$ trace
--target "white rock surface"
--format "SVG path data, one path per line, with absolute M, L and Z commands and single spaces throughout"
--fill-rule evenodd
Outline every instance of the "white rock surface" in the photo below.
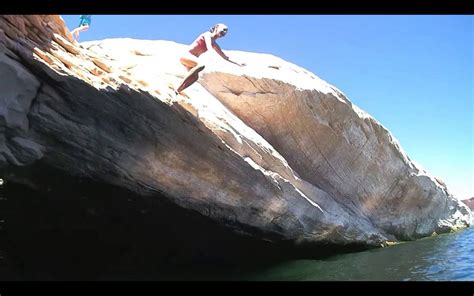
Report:
M 0 165 L 5 175 L 14 180 L 13 168 L 32 165 L 37 161 L 74 176 L 86 177 L 127 188 L 146 196 L 162 194 L 175 204 L 195 210 L 221 224 L 265 240 L 288 240 L 298 243 L 318 243 L 380 245 L 388 241 L 413 239 L 468 226 L 471 220 L 470 210 L 450 194 L 446 187 L 412 162 L 392 135 L 372 117 L 352 104 L 340 91 L 302 68 L 270 55 L 241 52 L 227 52 L 233 59 L 248 65 L 242 68 L 213 58 L 209 53 L 203 56 L 206 67 L 200 80 L 185 91 L 187 97 L 172 94 L 185 74 L 185 68 L 179 64 L 179 56 L 187 46 L 168 41 L 116 39 L 84 43 L 80 46 L 71 43 L 60 23 L 35 37 L 28 29 L 28 21 L 20 17 L 0 17 L 0 74 L 9 75 L 11 82 L 0 84 L 3 94 L 0 104 L 1 113 L 3 137 Z M 47 22 L 50 16 L 41 16 L 37 20 Z M 63 37 L 48 39 L 53 33 Z M 33 40 L 43 36 L 44 42 Z M 26 23 L 23 29 L 17 23 Z

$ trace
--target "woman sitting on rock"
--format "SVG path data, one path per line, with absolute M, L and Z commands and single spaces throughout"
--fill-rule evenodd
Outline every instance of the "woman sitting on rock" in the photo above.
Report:
M 175 92 L 178 94 L 198 80 L 200 71 L 202 71 L 205 67 L 199 60 L 199 56 L 211 48 L 224 59 L 239 66 L 245 66 L 245 64 L 240 64 L 229 59 L 223 52 L 220 47 L 216 42 L 216 39 L 220 38 L 226 35 L 228 28 L 225 24 L 216 24 L 207 32 L 202 33 L 190 46 L 189 50 L 180 58 L 181 63 L 186 67 L 189 72 Z

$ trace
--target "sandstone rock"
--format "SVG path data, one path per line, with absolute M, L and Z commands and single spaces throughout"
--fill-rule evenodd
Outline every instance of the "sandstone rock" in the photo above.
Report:
M 55 33 L 54 35 L 53 33 L 54 40 L 60 44 L 61 46 L 69 52 L 76 55 L 79 54 L 80 50 L 67 40 L 65 39 L 60 35 Z
M 93 58 L 92 60 L 94 64 L 98 66 L 99 68 L 108 73 L 111 73 L 112 71 L 111 67 L 104 62 L 102 61 L 98 58 Z
M 474 197 L 472 197 L 472 198 L 464 200 L 461 201 L 466 204 L 471 210 L 474 210 Z
M 0 57 L 0 74 L 10 79 L 0 84 L 3 93 L 9 94 L 1 99 L 3 142 L 0 167 L 10 180 L 22 178 L 16 168 L 35 165 L 38 160 L 49 168 L 74 176 L 96 180 L 131 190 L 144 198 L 165 198 L 174 204 L 208 217 L 218 224 L 261 240 L 309 245 L 319 244 L 380 246 L 403 240 L 410 240 L 468 226 L 471 222 L 471 212 L 432 176 L 411 161 L 392 134 L 372 117 L 354 105 L 337 89 L 304 69 L 270 55 L 232 52 L 232 56 L 248 65 L 243 68 L 202 57 L 208 63 L 200 81 L 186 90 L 188 98 L 165 93 L 168 83 L 173 90 L 185 72 L 179 61 L 179 55 L 186 47 L 173 42 L 118 39 L 84 43 L 84 50 L 57 37 L 49 26 L 38 26 L 48 20 L 48 16 L 28 16 L 27 20 L 35 26 L 41 36 L 49 36 L 63 47 L 38 44 L 39 49 L 17 41 L 13 30 L 11 41 L 0 37 L 4 49 Z M 50 55 L 74 69 L 94 64 L 106 72 L 85 67 L 94 74 L 62 68 Z M 49 65 L 39 62 L 27 54 L 28 50 L 46 60 Z M 7 55 L 7 51 L 23 56 L 21 64 Z M 138 84 L 149 87 L 150 92 L 133 89 Z M 0 17 L 1 29 L 7 20 Z M 59 29 L 63 35 L 68 30 Z

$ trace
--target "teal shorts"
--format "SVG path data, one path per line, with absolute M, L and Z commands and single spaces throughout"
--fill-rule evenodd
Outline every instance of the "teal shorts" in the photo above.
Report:
M 90 16 L 88 17 L 82 17 L 80 20 L 79 27 L 82 26 L 90 26 L 91 22 L 91 20 Z

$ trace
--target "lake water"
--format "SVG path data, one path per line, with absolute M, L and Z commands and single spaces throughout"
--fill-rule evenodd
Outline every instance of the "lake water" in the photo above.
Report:
M 415 241 L 402 243 L 397 245 L 360 252 L 343 254 L 318 260 L 292 260 L 264 267 L 243 268 L 236 266 L 229 269 L 194 267 L 190 269 L 185 268 L 167 271 L 166 275 L 138 275 L 133 280 L 141 279 L 148 280 L 205 280 L 270 281 L 474 281 L 474 226 L 456 233 L 445 234 Z
M 445 281 L 474 281 L 474 228 L 472 227 L 456 233 L 441 235 L 412 242 L 404 243 L 385 248 L 376 249 L 362 252 L 340 255 L 322 260 L 296 260 L 283 263 L 247 274 L 242 275 L 241 280 L 283 280 L 302 281 L 361 280 L 376 281 L 380 280 L 389 281 L 436 281 L 440 280 Z

